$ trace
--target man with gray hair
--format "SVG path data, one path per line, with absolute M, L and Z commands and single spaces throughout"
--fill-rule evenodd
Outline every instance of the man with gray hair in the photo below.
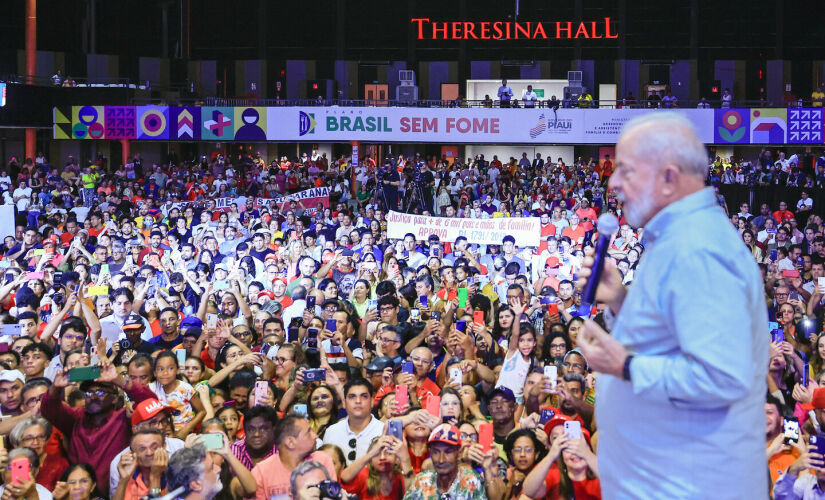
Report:
M 308 461 L 300 464 L 293 470 L 290 476 L 290 492 L 292 500 L 318 500 L 322 495 L 321 487 L 328 488 L 339 489 L 341 494 L 340 499 L 345 500 L 349 498 L 348 493 L 336 482 L 332 480 L 326 467 L 317 461 Z M 329 483 L 321 484 L 326 481 Z
M 190 447 L 181 449 L 173 454 L 169 460 L 165 475 L 167 484 L 167 489 L 170 493 L 183 486 L 184 491 L 178 494 L 176 498 L 188 500 L 209 500 L 215 497 L 223 488 L 220 478 L 220 466 L 214 463 L 212 457 L 200 443 Z
M 600 437 L 598 459 L 603 498 L 700 498 L 712 493 L 717 499 L 767 498 L 768 483 L 764 436 L 765 422 L 764 408 L 769 347 L 767 313 L 761 276 L 753 257 L 716 202 L 713 189 L 704 186 L 707 152 L 688 121 L 681 114 L 661 112 L 627 122 L 616 146 L 616 168 L 608 183 L 622 205 L 622 212 L 630 226 L 645 228 L 645 264 L 637 270 L 632 287 L 626 290 L 616 267 L 607 263 L 598 285 L 597 300 L 608 305 L 604 318 L 612 334 L 587 319 L 577 341 L 592 370 L 601 372 L 595 404 Z M 579 275 L 582 288 L 592 274 L 593 258 L 588 256 Z

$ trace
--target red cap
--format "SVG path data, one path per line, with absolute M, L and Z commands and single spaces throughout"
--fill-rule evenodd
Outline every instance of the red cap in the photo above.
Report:
M 546 266 L 555 267 L 559 267 L 559 260 L 557 257 L 551 256 L 546 260 L 545 265 Z
M 816 409 L 825 409 L 825 388 L 820 388 L 814 389 L 812 399 L 810 403 L 803 404 L 802 407 L 804 410 L 808 411 Z
M 581 422 L 582 430 L 582 435 L 589 445 L 590 443 L 590 432 L 587 430 L 585 425 L 578 416 L 574 417 L 569 416 L 556 411 L 556 415 L 545 424 L 544 430 L 549 439 L 552 429 L 559 425 L 563 425 L 565 422 L 572 421 L 577 421 Z
M 460 445 L 460 432 L 457 426 L 444 423 L 435 428 L 429 437 L 428 444 L 439 442 L 451 445 L 458 446 Z
M 172 407 L 163 405 L 159 400 L 152 398 L 141 401 L 141 402 L 135 405 L 134 411 L 131 418 L 132 425 L 136 425 L 150 419 L 163 411 L 172 411 Z

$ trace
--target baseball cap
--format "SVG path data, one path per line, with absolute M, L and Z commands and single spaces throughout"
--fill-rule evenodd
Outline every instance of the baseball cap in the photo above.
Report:
M 802 408 L 807 411 L 818 409 L 825 409 L 825 388 L 818 388 L 813 390 L 813 394 L 811 402 L 802 405 Z
M 150 398 L 142 401 L 134 406 L 135 408 L 131 418 L 131 424 L 136 425 L 147 420 L 148 420 L 163 411 L 167 411 L 171 413 L 172 407 L 164 405 L 158 400 L 154 398 Z
M 15 369 L 16 370 L 4 370 L 0 371 L 0 382 L 13 382 L 19 379 L 23 383 L 25 383 L 25 378 L 24 374 L 20 371 Z
M 365 367 L 368 372 L 376 372 L 383 371 L 384 369 L 393 367 L 394 363 L 392 359 L 388 357 L 384 356 L 380 356 L 375 358 Z
M 581 422 L 582 431 L 582 435 L 587 442 L 590 443 L 591 436 L 589 431 L 579 416 L 572 417 L 559 412 L 556 412 L 555 416 L 548 421 L 545 425 L 544 430 L 549 438 L 552 429 L 559 425 L 562 425 L 566 422 L 573 421 L 577 421 Z
M 436 427 L 429 436 L 428 444 L 439 442 L 455 446 L 460 446 L 460 433 L 458 427 L 447 423 L 443 423 Z
M 214 269 L 215 271 L 220 270 L 222 270 L 226 272 L 229 272 L 228 266 L 226 264 L 220 263 L 221 264 L 217 264 Z
M 341 255 L 346 257 L 347 256 L 351 257 L 352 255 L 353 257 L 353 252 L 351 249 L 347 248 L 346 248 L 342 250 Z
M 500 395 L 511 401 L 515 402 L 516 399 L 512 390 L 504 386 L 498 386 L 491 391 L 488 395 L 488 401 L 497 395 Z
M 552 268 L 559 267 L 559 260 L 556 256 L 552 256 L 548 258 L 547 257 L 545 264 L 545 266 L 554 267 Z
M 127 317 L 122 327 L 123 330 L 130 329 L 137 329 L 142 328 L 145 326 L 142 319 L 139 315 L 135 313 L 130 313 Z

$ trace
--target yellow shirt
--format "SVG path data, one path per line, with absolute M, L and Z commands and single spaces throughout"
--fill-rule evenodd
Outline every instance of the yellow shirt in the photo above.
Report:
M 823 101 L 825 101 L 825 92 L 818 92 L 814 91 L 811 96 L 813 102 L 812 103 L 812 107 L 822 107 L 823 105 Z

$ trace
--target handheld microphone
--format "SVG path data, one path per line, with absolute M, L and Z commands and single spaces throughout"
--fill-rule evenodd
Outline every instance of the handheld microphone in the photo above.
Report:
M 598 218 L 597 225 L 599 235 L 593 256 L 594 262 L 591 275 L 588 280 L 582 295 L 582 301 L 577 311 L 579 316 L 589 317 L 591 312 L 592 308 L 595 301 L 596 291 L 604 269 L 604 262 L 607 252 L 612 234 L 618 229 L 619 225 L 618 219 L 613 215 L 609 213 L 604 213 Z

